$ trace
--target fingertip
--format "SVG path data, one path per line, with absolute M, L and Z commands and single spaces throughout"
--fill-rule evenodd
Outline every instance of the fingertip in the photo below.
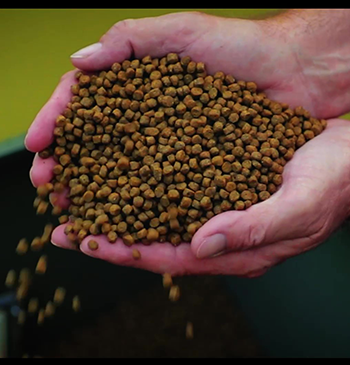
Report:
M 244 277 L 251 279 L 259 278 L 260 277 L 266 274 L 269 269 L 270 268 L 265 268 L 257 270 L 244 275 Z
M 68 209 L 70 204 L 70 200 L 67 198 L 68 192 L 68 188 L 64 188 L 66 189 L 61 193 L 56 193 L 54 192 L 50 193 L 49 197 L 50 203 L 54 206 L 58 206 L 62 208 L 63 209 Z
M 192 251 L 198 259 L 211 258 L 216 257 L 225 253 L 227 249 L 227 240 L 226 235 L 220 233 L 216 233 L 206 237 L 193 246 L 191 246 Z
M 129 58 L 131 54 L 131 49 L 127 45 L 119 44 L 118 47 L 107 45 L 105 47 L 101 46 L 101 48 L 97 50 L 93 53 L 85 57 L 71 57 L 71 62 L 73 66 L 81 70 L 88 71 L 93 72 L 91 71 L 102 70 L 111 67 L 113 63 L 122 61 Z
M 220 233 L 220 224 L 221 220 L 217 218 L 219 217 L 218 216 L 214 216 L 201 227 L 194 235 L 191 241 L 191 250 L 197 258 L 197 254 L 200 247 L 205 240 L 212 235 L 216 233 Z M 223 214 L 219 215 L 222 217 Z
M 229 250 L 240 248 L 240 242 L 245 242 L 246 238 L 242 237 L 242 234 L 247 234 L 247 232 L 243 232 L 240 228 L 241 224 L 241 220 L 245 218 L 248 220 L 249 216 L 247 216 L 248 210 L 243 211 L 230 211 L 224 212 L 213 217 L 200 228 L 195 234 L 191 242 L 191 249 L 196 258 L 201 259 L 217 257 Z
M 76 250 L 76 248 L 74 244 L 70 241 L 64 231 L 68 223 L 56 227 L 52 233 L 51 238 L 51 242 L 54 246 L 59 247 L 64 249 L 75 250 Z
M 70 57 L 72 60 L 77 59 L 83 59 L 88 57 L 102 48 L 102 43 L 98 42 L 93 44 L 92 44 L 85 47 L 77 51 L 70 56 Z
M 105 235 L 89 235 L 83 239 L 80 245 L 80 250 L 85 254 L 92 257 L 102 259 L 109 260 L 117 258 L 117 261 L 122 260 L 125 255 L 125 251 L 126 247 L 121 239 L 122 238 L 118 238 L 116 242 L 110 243 Z M 93 241 L 97 242 L 97 248 L 93 249 L 89 246 L 89 241 Z
M 110 243 L 107 238 L 103 235 L 94 236 L 90 235 L 83 240 L 80 246 L 80 251 L 89 256 L 98 259 L 104 260 L 117 265 L 132 267 L 159 273 L 170 272 L 174 272 L 178 271 L 172 267 L 176 267 L 175 252 L 175 247 L 169 243 L 153 243 L 150 245 L 144 245 L 141 243 L 136 243 L 130 246 L 126 245 L 120 237 L 115 243 Z M 97 241 L 98 247 L 92 250 L 87 243 L 91 240 Z M 138 250 L 140 255 L 140 259 L 134 259 L 133 252 L 134 248 Z
M 56 118 L 58 114 L 51 110 L 52 99 L 44 105 L 44 106 L 39 112 L 30 126 L 27 132 L 24 143 L 27 149 L 32 152 L 39 152 L 43 150 L 53 142 L 54 138 L 53 134 L 54 124 Z M 61 109 L 63 110 L 63 105 Z
M 64 234 L 64 230 L 67 224 L 62 224 L 54 229 L 51 235 L 51 243 L 56 246 L 61 247 L 62 235 L 63 232 Z
M 226 252 L 235 252 L 242 251 L 274 242 L 284 239 L 293 226 L 284 224 L 289 215 L 284 214 L 283 208 L 283 204 L 277 201 L 282 195 L 280 190 L 267 200 L 258 203 L 245 210 L 235 210 L 224 212 L 213 217 L 202 227 L 196 233 L 192 241 L 191 249 L 197 258 L 215 257 Z M 293 203 L 289 204 L 290 209 Z
M 104 236 L 102 235 L 94 236 L 90 235 L 86 237 L 85 237 L 81 243 L 80 244 L 80 251 L 85 254 L 89 256 L 95 257 L 97 252 L 97 254 L 100 252 L 103 241 Z M 94 241 L 97 242 L 97 247 L 96 249 L 92 249 L 89 247 L 89 243 L 90 241 Z
M 35 144 L 33 145 L 31 137 L 29 137 L 29 129 L 24 139 L 24 146 L 26 149 L 27 150 L 34 153 L 39 151 L 36 151 Z
M 56 163 L 53 157 L 48 157 L 50 158 L 42 159 L 37 153 L 34 158 L 32 167 L 31 168 L 29 173 L 30 179 L 32 183 L 35 187 L 37 187 L 51 181 L 51 180 L 53 176 L 53 168 L 56 164 Z

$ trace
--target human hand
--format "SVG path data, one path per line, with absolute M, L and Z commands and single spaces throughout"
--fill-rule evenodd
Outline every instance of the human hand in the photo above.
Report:
M 87 247 L 87 237 L 81 245 L 82 252 L 118 264 L 138 267 L 156 272 L 169 272 L 174 275 L 195 274 L 228 274 L 250 276 L 262 274 L 268 268 L 290 257 L 314 247 L 328 237 L 349 213 L 347 209 L 349 176 L 344 173 L 349 166 L 345 156 L 350 141 L 346 137 L 349 128 L 346 121 L 330 120 L 328 128 L 319 136 L 302 147 L 285 167 L 284 182 L 280 190 L 266 201 L 253 206 L 246 211 L 227 212 L 213 218 L 197 232 L 191 244 L 183 244 L 175 248 L 171 245 L 154 243 L 150 246 L 137 245 L 143 260 L 133 260 L 129 248 L 118 242 L 112 246 L 104 237 L 98 237 L 99 250 L 92 252 Z M 179 13 L 156 18 L 130 20 L 118 23 L 102 38 L 100 44 L 85 51 L 85 57 L 77 55 L 71 59 L 76 68 L 87 70 L 103 69 L 134 54 L 138 58 L 149 54 L 156 58 L 171 52 L 192 56 L 194 60 L 205 62 L 209 74 L 220 70 L 241 79 L 255 81 L 272 99 L 287 102 L 292 106 L 302 105 L 317 117 L 328 117 L 327 111 L 318 110 L 314 100 L 308 99 L 307 88 L 300 84 L 300 71 L 295 49 L 281 37 L 269 38 L 262 23 L 248 20 L 219 18 L 195 13 Z M 30 151 L 37 152 L 49 145 L 53 139 L 54 120 L 70 99 L 70 85 L 75 82 L 72 71 L 64 76 L 52 97 L 39 113 L 28 132 L 25 144 Z M 43 160 L 36 156 L 31 173 L 32 182 L 36 186 L 51 179 L 53 163 L 51 159 Z M 202 242 L 213 243 L 207 238 L 213 234 L 222 234 L 218 238 L 226 242 L 226 254 L 213 258 L 202 258 L 205 252 Z M 53 232 L 53 240 L 57 245 L 68 248 L 70 244 L 63 231 L 65 226 L 60 226 Z M 324 204 L 324 196 L 331 197 L 330 203 Z M 220 247 L 206 251 L 213 254 Z M 92 52 L 88 57 L 87 51 Z

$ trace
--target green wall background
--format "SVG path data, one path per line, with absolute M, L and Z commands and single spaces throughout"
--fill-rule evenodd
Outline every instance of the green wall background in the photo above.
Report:
M 173 12 L 196 10 L 221 16 L 238 17 L 260 17 L 270 13 L 275 13 L 279 9 L 0 9 L 0 45 L 1 53 L 0 62 L 1 76 L 0 99 L 0 155 L 9 153 L 23 147 L 23 137 L 35 116 L 48 99 L 58 83 L 61 76 L 72 68 L 69 57 L 72 53 L 85 46 L 95 42 L 116 22 L 128 18 L 136 18 L 155 16 Z

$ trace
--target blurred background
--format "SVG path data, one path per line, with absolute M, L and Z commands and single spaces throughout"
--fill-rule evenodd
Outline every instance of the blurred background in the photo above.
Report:
M 227 17 L 262 17 L 282 11 L 281 9 L 0 9 L 0 47 L 1 51 L 0 66 L 2 71 L 0 93 L 0 166 L 2 173 L 0 181 L 0 226 L 2 230 L 2 249 L 0 257 L 0 357 L 16 357 L 24 354 L 45 356 L 68 357 L 88 356 L 93 357 L 252 357 L 256 356 L 279 357 L 349 357 L 350 297 L 348 286 L 350 275 L 349 227 L 344 226 L 319 248 L 284 263 L 260 278 L 251 280 L 232 277 L 187 277 L 179 279 L 184 294 L 179 303 L 170 303 L 161 285 L 160 277 L 151 273 L 111 265 L 74 252 L 65 251 L 52 246 L 47 247 L 50 261 L 47 275 L 34 283 L 32 295 L 39 297 L 43 306 L 51 297 L 58 284 L 67 288 L 67 301 L 43 327 L 38 328 L 34 315 L 23 328 L 17 325 L 18 304 L 13 298 L 13 293 L 2 285 L 8 270 L 35 266 L 40 253 L 31 253 L 24 257 L 18 257 L 14 252 L 19 238 L 26 237 L 30 240 L 40 233 L 50 217 L 37 217 L 32 207 L 35 191 L 30 183 L 28 175 L 33 155 L 23 149 L 24 136 L 34 117 L 49 98 L 63 74 L 73 68 L 68 57 L 79 49 L 95 42 L 116 22 L 123 19 L 155 16 L 171 12 L 195 10 Z M 73 314 L 69 300 L 75 294 L 81 295 L 82 311 L 78 314 Z M 186 321 L 194 321 L 195 338 L 191 341 L 185 340 L 184 331 Z

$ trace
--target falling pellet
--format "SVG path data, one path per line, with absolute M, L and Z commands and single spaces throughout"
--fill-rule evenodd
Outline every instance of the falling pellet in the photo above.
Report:
M 31 281 L 31 277 L 30 272 L 28 268 L 22 268 L 20 272 L 18 281 L 19 285 L 17 288 L 16 293 L 17 300 L 23 300 L 27 295 Z
M 80 310 L 81 306 L 79 296 L 74 296 L 72 302 L 72 307 L 75 312 L 81 311 Z
M 38 325 L 42 325 L 44 323 L 45 315 L 45 309 L 41 308 L 38 313 L 37 322 Z
M 180 296 L 180 289 L 178 285 L 172 285 L 169 292 L 169 297 L 170 301 L 174 302 L 179 300 Z
M 30 246 L 32 251 L 38 251 L 42 249 L 44 244 L 43 243 L 40 237 L 35 237 L 32 241 Z
M 27 253 L 29 246 L 28 241 L 24 238 L 19 241 L 17 246 L 16 249 L 17 254 L 21 255 L 25 255 L 23 254 Z
M 29 287 L 28 283 L 24 283 L 26 282 L 22 283 L 21 283 L 17 289 L 16 293 L 16 297 L 18 301 L 20 301 L 24 299 L 27 296 Z
M 37 209 L 37 213 L 38 215 L 42 215 L 45 214 L 49 205 L 49 203 L 45 201 L 41 201 L 38 206 Z
M 16 281 L 16 275 L 17 277 L 15 270 L 10 270 L 7 275 L 5 280 L 5 284 L 8 288 L 12 288 L 15 285 Z
M 187 339 L 193 339 L 193 323 L 191 322 L 187 322 L 186 327 L 186 332 L 185 330 L 186 338 Z
M 22 268 L 19 275 L 19 283 L 25 283 L 29 284 L 31 278 L 29 269 L 27 268 Z
M 41 237 L 41 242 L 44 244 L 49 242 L 50 240 L 51 234 L 53 230 L 54 227 L 53 224 L 48 224 L 44 227 L 44 231 Z
M 44 274 L 46 272 L 47 268 L 47 255 L 43 255 L 39 258 L 35 271 L 38 274 Z
M 61 305 L 64 300 L 66 292 L 66 290 L 62 287 L 58 287 L 55 292 L 53 300 L 56 305 Z
M 28 313 L 34 313 L 38 311 L 39 306 L 39 302 L 38 298 L 31 298 L 28 303 Z
M 53 302 L 52 301 L 48 301 L 45 308 L 45 317 L 50 317 L 54 315 L 55 311 L 55 306 Z
M 163 280 L 163 287 L 166 288 L 170 288 L 173 284 L 172 278 L 170 274 L 168 273 L 164 273 L 162 278 Z

